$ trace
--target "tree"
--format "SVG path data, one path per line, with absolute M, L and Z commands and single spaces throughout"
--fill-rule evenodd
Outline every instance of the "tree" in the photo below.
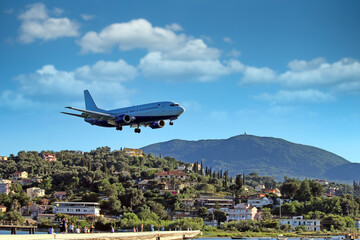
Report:
M 310 188 L 309 181 L 307 180 L 303 180 L 305 181 L 302 181 L 300 186 L 298 190 L 296 192 L 295 199 L 298 199 L 296 200 L 304 202 L 306 201 L 310 201 L 312 198 L 311 190 Z
M 226 213 L 220 210 L 215 210 L 214 212 L 214 216 L 217 221 L 219 227 L 220 225 L 221 222 L 225 222 L 227 218 L 226 217 Z
M 280 189 L 281 193 L 282 194 L 284 198 L 286 198 L 290 199 L 294 197 L 296 192 L 298 189 L 299 188 L 297 183 L 295 182 L 285 182 L 281 185 Z
M 52 188 L 52 178 L 49 176 L 48 176 L 42 180 L 41 187 L 47 191 L 51 190 Z
M 15 210 L 14 210 L 7 212 L 5 215 L 5 220 L 10 221 L 16 221 L 20 223 L 22 223 L 26 220 L 22 217 L 21 213 Z
M 242 175 L 240 174 L 241 175 L 236 175 L 235 183 L 237 187 L 237 189 L 241 189 L 242 185 L 243 187 Z
M 199 216 L 203 218 L 205 218 L 209 213 L 208 214 L 208 209 L 205 207 L 200 207 L 198 210 L 198 216 Z

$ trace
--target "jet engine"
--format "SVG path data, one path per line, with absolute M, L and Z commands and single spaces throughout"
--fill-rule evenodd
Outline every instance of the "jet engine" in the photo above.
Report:
M 153 129 L 161 128 L 165 126 L 165 121 L 163 120 L 158 120 L 160 121 L 155 121 L 150 124 L 150 127 Z
M 115 118 L 115 122 L 119 124 L 126 124 L 130 122 L 131 121 L 131 117 L 128 115 L 120 115 Z

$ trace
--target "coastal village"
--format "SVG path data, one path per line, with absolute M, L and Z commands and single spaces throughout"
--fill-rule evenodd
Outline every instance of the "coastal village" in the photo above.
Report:
M 285 188 L 286 182 L 281 185 L 271 182 L 272 189 L 260 182 L 248 181 L 249 176 L 257 176 L 254 172 L 247 177 L 242 173 L 234 177 L 228 176 L 226 171 L 215 172 L 198 162 L 190 164 L 181 162 L 173 169 L 165 167 L 160 171 L 153 171 L 149 174 L 134 175 L 134 169 L 117 169 L 113 168 L 104 170 L 121 180 L 114 185 L 109 186 L 132 185 L 124 188 L 125 194 L 130 188 L 142 197 L 157 193 L 158 198 L 167 198 L 176 197 L 177 202 L 172 205 L 161 205 L 160 207 L 169 221 L 201 219 L 203 227 L 218 227 L 231 223 L 268 221 L 280 230 L 290 231 L 321 231 L 329 227 L 323 222 L 325 217 L 320 214 L 309 216 L 309 214 L 297 215 L 297 210 L 291 209 L 300 202 L 293 197 L 289 197 L 289 192 Z M 0 187 L 1 218 L 10 220 L 6 213 L 11 210 L 21 214 L 14 219 L 29 222 L 45 227 L 58 226 L 63 216 L 72 217 L 75 222 L 85 219 L 92 222 L 99 220 L 103 222 L 113 223 L 127 217 L 129 213 L 136 213 L 140 219 L 147 220 L 141 216 L 141 211 L 145 212 L 146 208 L 125 207 L 126 200 L 121 201 L 122 209 L 112 210 L 111 201 L 119 201 L 120 197 L 114 200 L 113 193 L 107 194 L 111 189 L 104 190 L 105 186 L 98 186 L 98 193 L 87 193 L 90 197 L 74 197 L 74 193 L 68 189 L 53 190 L 49 181 L 51 174 L 36 174 L 25 171 L 14 171 L 7 179 L 5 174 L 1 172 Z M 339 199 L 339 188 L 322 179 L 316 179 L 311 182 L 317 189 L 317 199 Z M 123 148 L 115 154 L 120 154 L 134 162 L 141 161 L 144 157 L 155 158 L 150 155 L 148 156 L 139 149 Z M 42 152 L 38 156 L 47 164 L 56 164 L 58 158 L 55 153 Z M 17 198 L 6 204 L 6 196 L 22 195 L 23 199 Z M 353 220 L 353 228 L 359 228 L 360 222 L 355 216 Z M 0 156 L 1 164 L 6 165 L 10 157 Z M 84 152 L 78 151 L 72 151 L 73 156 L 83 157 Z M 228 192 L 224 194 L 219 186 L 217 191 L 214 186 L 220 183 Z M 159 206 L 149 204 L 151 208 L 149 214 Z M 215 184 L 205 184 L 203 179 L 208 176 L 207 181 Z M 72 184 L 74 177 L 64 184 Z M 188 189 L 197 189 L 198 191 L 192 192 Z M 333 231 L 337 227 L 330 224 Z M 45 189 L 45 186 L 50 184 L 50 188 Z M 160 215 L 155 218 L 160 222 Z M 106 211 L 102 206 L 108 206 Z M 99 201 L 91 201 L 95 198 Z M 271 228 L 270 224 L 266 228 Z

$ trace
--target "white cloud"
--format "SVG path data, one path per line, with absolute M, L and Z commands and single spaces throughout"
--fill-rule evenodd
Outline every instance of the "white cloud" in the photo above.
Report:
M 166 25 L 165 28 L 173 31 L 183 31 L 183 30 L 182 26 L 176 23 L 172 23 L 174 24 Z
M 106 52 L 110 50 L 115 46 L 117 46 L 122 50 L 130 50 L 136 48 L 144 48 L 150 51 L 164 51 L 172 49 L 176 49 L 184 44 L 187 40 L 184 34 L 176 35 L 173 31 L 158 27 L 153 27 L 146 19 L 138 19 L 123 23 L 115 23 L 105 28 L 99 33 L 93 32 L 89 32 L 84 35 L 79 42 L 78 42 L 82 49 L 82 53 L 93 52 L 97 53 L 102 52 Z
M 278 77 L 281 83 L 282 84 L 289 87 L 298 88 L 323 86 L 327 86 L 330 88 L 336 88 L 340 85 L 345 86 L 349 86 L 359 84 L 360 80 L 360 62 L 353 59 L 345 58 L 333 63 L 327 63 L 323 58 L 319 58 L 308 62 L 304 61 L 300 61 L 296 60 L 289 63 L 290 70 L 282 74 Z
M 232 39 L 228 37 L 224 37 L 223 40 L 224 42 L 229 43 L 233 43 L 233 40 Z
M 272 83 L 276 81 L 277 73 L 271 69 L 266 67 L 260 68 L 253 67 L 249 66 L 246 66 L 244 71 L 243 73 L 243 77 L 241 83 L 242 84 L 249 84 L 268 83 Z
M 12 109 L 15 110 L 23 108 L 31 108 L 35 106 L 40 105 L 40 103 L 31 101 L 30 99 L 26 99 L 23 95 L 9 90 L 6 90 L 0 93 L 0 106 L 8 106 Z
M 264 93 L 257 96 L 255 96 L 255 99 L 269 102 L 273 104 L 279 103 L 310 102 L 326 102 L 335 100 L 335 97 L 331 94 L 322 92 L 318 90 L 309 89 L 307 90 L 299 90 L 293 91 L 281 90 L 279 91 L 275 94 Z
M 20 41 L 24 43 L 30 43 L 37 39 L 47 40 L 51 40 L 56 39 L 62 37 L 74 37 L 78 35 L 78 29 L 79 27 L 77 23 L 66 18 L 55 18 L 49 17 L 48 12 L 44 4 L 40 3 L 36 3 L 28 6 L 27 11 L 20 15 L 19 18 L 22 22 L 20 28 Z M 61 14 L 63 10 L 59 9 L 55 9 L 54 12 L 57 14 Z
M 107 62 L 102 60 L 98 62 L 91 66 L 86 65 L 79 68 L 74 71 L 76 78 L 83 79 L 87 79 L 92 80 L 101 79 L 104 81 L 116 81 L 120 82 L 127 81 L 133 79 L 137 76 L 137 69 L 134 67 L 127 64 L 124 60 L 121 59 L 117 62 L 113 62 L 109 61 Z
M 83 20 L 88 21 L 94 18 L 96 16 L 93 15 L 83 14 L 79 15 L 81 16 Z
M 100 61 L 91 66 L 83 66 L 71 71 L 64 71 L 56 69 L 54 65 L 45 65 L 31 74 L 24 75 L 20 75 L 15 78 L 19 85 L 16 94 L 8 91 L 3 91 L 0 96 L 3 104 L 17 107 L 22 105 L 27 106 L 24 102 L 40 102 L 39 100 L 46 96 L 47 102 L 61 98 L 65 102 L 69 102 L 69 99 L 81 98 L 83 89 L 89 89 L 91 92 L 100 96 L 100 101 L 105 102 L 108 107 L 118 107 L 123 105 L 129 102 L 128 97 L 135 93 L 135 90 L 128 89 L 123 86 L 121 82 L 132 80 L 137 74 L 136 68 L 127 64 L 122 60 L 115 62 Z M 14 103 L 9 99 L 15 99 Z
M 236 58 L 240 56 L 241 56 L 241 52 L 236 50 L 237 49 L 232 49 L 227 55 L 227 56 Z
M 10 8 L 6 9 L 4 11 L 5 14 L 12 14 L 14 11 L 14 9 Z
M 141 59 L 140 63 L 139 68 L 144 76 L 148 78 L 156 79 L 160 80 L 177 81 L 187 81 L 194 80 L 203 82 L 213 80 L 221 76 L 225 75 L 230 74 L 232 69 L 228 66 L 223 65 L 219 60 L 189 60 L 185 61 L 181 60 L 173 60 L 164 58 L 161 52 L 151 52 Z
M 334 91 L 349 91 L 354 90 L 359 91 L 360 79 L 360 61 L 353 59 L 345 58 L 333 63 L 329 63 L 323 58 L 317 58 L 310 61 L 296 60 L 289 62 L 288 66 L 290 70 L 280 74 L 269 68 L 259 68 L 247 66 L 243 76 L 240 82 L 242 84 L 259 84 L 272 82 L 278 84 L 283 87 L 295 89 L 302 89 L 322 87 Z

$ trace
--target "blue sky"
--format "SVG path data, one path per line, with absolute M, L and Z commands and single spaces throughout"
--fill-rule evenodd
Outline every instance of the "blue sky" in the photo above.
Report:
M 281 138 L 297 143 L 316 146 L 335 153 L 353 162 L 359 162 L 360 84 L 360 1 L 354 1 L 183 1 L 5 1 L 0 2 L 0 75 L 0 155 L 8 155 L 23 150 L 59 150 L 68 149 L 88 151 L 100 146 L 109 146 L 113 149 L 124 147 L 140 147 L 161 141 L 176 139 L 194 140 L 205 139 L 221 139 L 244 133 Z M 80 119 L 60 114 L 66 106 L 83 108 L 83 89 L 89 89 L 99 107 L 108 109 L 157 101 L 169 100 L 178 102 L 186 108 L 186 112 L 171 126 L 156 130 L 144 129 L 141 134 L 135 134 L 132 129 L 126 128 L 121 132 L 110 129 L 91 126 Z

